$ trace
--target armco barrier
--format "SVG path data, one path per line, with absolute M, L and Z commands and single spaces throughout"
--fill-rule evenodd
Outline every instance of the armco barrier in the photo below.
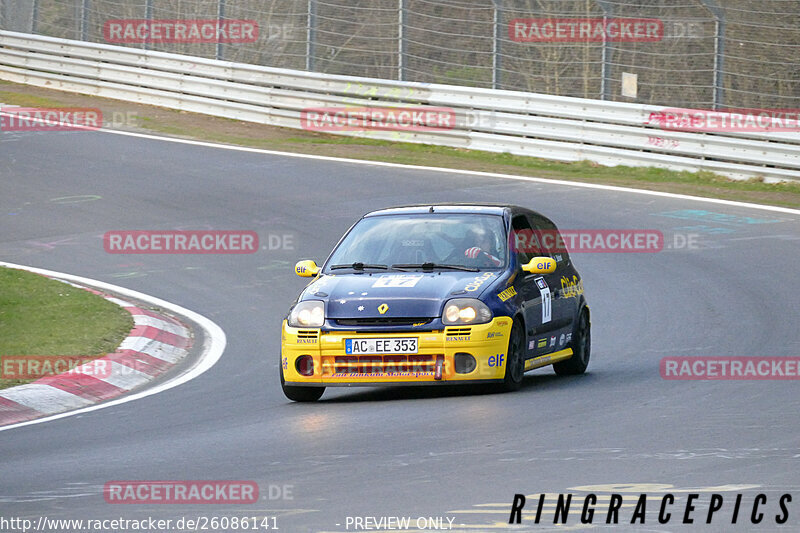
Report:
M 454 110 L 455 128 L 432 131 L 343 131 L 339 134 L 517 154 L 564 161 L 590 160 L 605 165 L 653 166 L 678 170 L 707 170 L 738 178 L 762 177 L 768 181 L 800 179 L 800 130 L 741 133 L 666 131 L 652 124 L 651 117 L 664 111 L 662 107 L 518 92 L 340 76 L 273 68 L 5 31 L 0 31 L 0 79 L 33 85 L 290 128 L 301 128 L 301 112 L 306 108 L 335 107 L 391 107 L 426 106 L 446 107 Z

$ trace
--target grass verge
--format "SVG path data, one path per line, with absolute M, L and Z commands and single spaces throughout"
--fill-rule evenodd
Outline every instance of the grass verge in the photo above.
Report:
M 134 326 L 131 313 L 95 294 L 40 275 L 21 270 L 0 267 L 0 370 L 0 389 L 29 382 L 34 379 L 17 379 L 19 368 L 19 359 L 10 360 L 7 356 L 45 355 L 50 356 L 84 356 L 88 359 L 100 357 L 115 350 Z

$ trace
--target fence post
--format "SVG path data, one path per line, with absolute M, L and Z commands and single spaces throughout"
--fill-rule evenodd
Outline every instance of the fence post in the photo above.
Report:
M 153 0 L 145 0 L 145 18 L 148 23 L 148 28 L 152 27 L 153 7 Z M 150 50 L 150 44 L 146 38 L 142 48 L 145 50 Z
M 308 0 L 307 7 L 307 36 L 306 59 L 306 71 L 314 71 L 315 64 L 316 44 L 316 0 Z
M 724 11 L 715 0 L 701 0 L 702 3 L 715 18 L 714 62 L 713 85 L 713 109 L 717 110 L 724 105 L 723 84 L 724 50 L 725 20 L 725 15 Z
M 597 2 L 603 12 L 603 33 L 601 59 L 601 85 L 600 92 L 601 100 L 606 100 L 610 99 L 610 86 L 609 82 L 611 75 L 611 50 L 609 49 L 606 30 L 609 17 L 613 17 L 613 7 L 605 0 L 597 0 Z
M 88 33 L 89 29 L 88 26 L 89 8 L 90 0 L 82 0 L 81 6 L 80 25 L 80 40 L 84 41 L 88 41 Z
M 218 6 L 217 21 L 218 27 L 222 25 L 224 21 L 225 15 L 225 0 L 218 0 Z M 216 59 L 221 61 L 224 57 L 224 45 L 222 41 L 219 37 L 219 31 L 218 33 L 216 47 Z
M 405 81 L 406 57 L 406 8 L 407 10 L 406 0 L 398 0 L 398 73 L 397 77 L 399 81 Z
M 493 14 L 494 35 L 493 40 L 492 82 L 492 89 L 498 89 L 501 82 L 501 64 L 502 54 L 501 39 L 503 34 L 502 21 L 501 0 L 493 0 L 494 9 Z
M 33 0 L 33 3 L 31 13 L 30 29 L 30 33 L 34 34 L 37 33 L 38 20 L 39 0 Z

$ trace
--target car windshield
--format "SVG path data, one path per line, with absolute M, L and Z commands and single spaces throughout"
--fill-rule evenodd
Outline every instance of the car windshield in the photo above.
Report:
M 468 214 L 441 214 L 425 213 L 372 216 L 360 220 L 335 250 L 327 263 L 326 271 L 353 268 L 362 271 L 361 265 L 380 265 L 399 270 L 421 268 L 432 269 L 460 267 L 471 270 L 500 269 L 507 264 L 507 243 L 502 217 L 498 215 Z

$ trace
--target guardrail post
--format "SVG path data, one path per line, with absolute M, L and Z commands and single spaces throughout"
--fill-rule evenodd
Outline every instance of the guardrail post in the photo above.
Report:
M 222 26 L 225 16 L 225 0 L 218 0 L 218 5 L 217 22 L 218 26 Z M 216 45 L 216 59 L 221 61 L 224 57 L 224 43 L 218 38 Z
M 406 12 L 407 8 L 406 4 L 406 0 L 398 0 L 398 73 L 397 77 L 399 81 L 405 81 L 406 55 Z
M 723 79 L 724 51 L 725 15 L 724 11 L 715 0 L 701 0 L 702 3 L 715 18 L 714 62 L 713 85 L 713 109 L 716 110 L 724 105 L 723 98 Z
M 314 71 L 315 65 L 316 43 L 316 0 L 308 0 L 307 7 L 307 36 L 306 59 L 306 70 L 310 72 Z
M 502 21 L 501 0 L 493 0 L 494 7 L 493 16 L 494 33 L 493 42 L 492 80 L 492 89 L 498 89 L 500 85 L 500 81 L 501 58 L 502 60 L 501 39 L 503 34 Z

